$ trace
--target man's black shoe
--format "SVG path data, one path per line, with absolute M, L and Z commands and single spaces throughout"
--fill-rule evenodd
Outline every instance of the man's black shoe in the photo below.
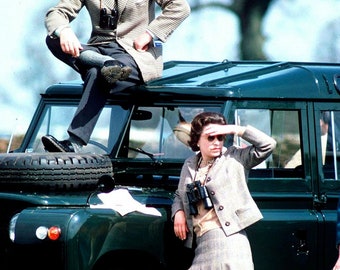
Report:
M 51 135 L 46 135 L 42 137 L 42 142 L 46 151 L 51 152 L 75 152 L 74 148 L 72 144 L 69 140 L 58 141 L 56 138 Z

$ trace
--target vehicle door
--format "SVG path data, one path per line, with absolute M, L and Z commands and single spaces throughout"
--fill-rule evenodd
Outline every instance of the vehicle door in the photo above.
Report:
M 244 126 L 251 125 L 263 131 L 274 138 L 277 142 L 277 146 L 270 157 L 265 161 L 250 171 L 248 183 L 252 194 L 263 215 L 263 219 L 247 229 L 253 253 L 255 268 L 263 270 L 270 269 L 325 269 L 319 266 L 319 230 L 323 223 L 323 219 L 313 206 L 313 200 L 315 192 L 312 179 L 316 176 L 312 166 L 315 153 L 314 146 L 309 135 L 309 131 L 314 132 L 314 122 L 309 123 L 308 117 L 307 103 L 303 102 L 247 101 L 235 102 L 230 106 L 231 110 L 226 113 L 230 122 Z M 241 147 L 247 143 L 238 137 L 234 142 Z
M 314 114 L 315 122 L 322 121 L 324 125 L 317 132 L 317 134 L 322 134 L 321 139 L 317 141 L 317 155 L 318 181 L 316 184 L 320 190 L 317 196 L 321 215 L 324 220 L 325 224 L 321 229 L 322 239 L 322 251 L 325 256 L 324 262 L 325 268 L 322 269 L 331 269 L 334 265 L 338 255 L 338 251 L 335 244 L 336 236 L 337 206 L 340 192 L 340 112 L 340 108 L 339 104 L 333 102 L 327 103 L 325 102 L 321 103 L 314 103 Z M 320 138 L 320 136 L 316 136 L 316 138 Z

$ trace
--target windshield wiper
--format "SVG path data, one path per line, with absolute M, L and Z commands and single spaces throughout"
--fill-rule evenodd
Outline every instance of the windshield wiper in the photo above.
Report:
M 145 155 L 151 158 L 154 162 L 158 162 L 159 161 L 155 159 L 155 156 L 159 156 L 164 154 L 162 153 L 158 153 L 154 154 L 149 152 L 144 151 L 142 148 L 136 148 L 125 146 L 123 146 L 129 150 L 131 150 Z

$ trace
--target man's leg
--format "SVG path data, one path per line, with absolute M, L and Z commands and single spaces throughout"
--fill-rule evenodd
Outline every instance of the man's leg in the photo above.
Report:
M 114 85 L 107 84 L 103 78 L 99 68 L 93 68 L 87 69 L 74 58 L 63 53 L 60 47 L 59 40 L 54 40 L 48 37 L 47 42 L 49 48 L 56 57 L 70 66 L 77 71 L 80 72 L 84 81 L 84 91 L 77 110 L 68 130 L 70 136 L 69 140 L 61 141 L 56 140 L 53 136 L 47 135 L 42 138 L 46 151 L 67 152 L 73 152 L 75 147 L 74 146 L 87 144 L 94 128 L 100 115 L 100 113 L 106 102 L 109 92 L 117 92 L 131 86 L 142 82 L 141 74 L 137 65 L 131 56 L 124 51 L 120 46 L 114 43 L 114 46 L 109 46 L 99 53 L 105 53 L 114 58 L 117 56 L 121 64 L 131 67 L 131 75 L 124 81 L 117 81 Z
M 90 137 L 100 115 L 101 111 L 105 104 L 108 96 L 108 92 L 107 88 L 108 86 L 104 84 L 100 77 L 100 72 L 98 68 L 90 68 L 83 77 L 84 83 L 84 90 L 81 99 L 74 117 L 68 129 L 69 136 L 78 138 L 82 145 L 86 145 L 90 139 Z
M 105 104 L 108 96 L 113 93 L 121 91 L 127 88 L 142 82 L 141 74 L 139 69 L 133 58 L 123 50 L 120 46 L 113 45 L 103 50 L 100 45 L 99 49 L 104 56 L 104 53 L 116 59 L 125 66 L 131 67 L 131 72 L 129 77 L 123 81 L 118 80 L 115 84 L 107 84 L 103 78 L 99 68 L 90 68 L 83 78 L 84 80 L 84 91 L 77 110 L 68 130 L 69 136 L 75 136 L 80 139 L 85 146 L 90 139 L 90 137 L 100 115 L 101 111 Z
M 92 67 L 97 67 L 101 68 L 101 73 L 102 77 L 106 80 L 106 82 L 110 84 L 114 84 L 118 80 L 126 80 L 130 75 L 132 70 L 131 67 L 123 65 L 122 63 L 110 56 L 102 54 L 98 52 L 93 50 L 88 49 L 86 50 L 82 50 L 79 56 L 79 62 L 87 66 Z
M 47 46 L 54 56 L 71 67 L 76 71 L 82 74 L 83 77 L 86 72 L 88 68 L 95 67 L 101 68 L 101 74 L 108 84 L 114 84 L 118 80 L 126 80 L 130 75 L 132 71 L 131 67 L 122 63 L 111 56 L 107 55 L 99 50 L 97 47 L 93 46 L 82 44 L 83 48 L 78 58 L 75 58 L 70 55 L 63 52 L 61 48 L 59 39 L 54 39 L 47 35 L 46 42 Z M 112 50 L 109 52 L 112 53 Z

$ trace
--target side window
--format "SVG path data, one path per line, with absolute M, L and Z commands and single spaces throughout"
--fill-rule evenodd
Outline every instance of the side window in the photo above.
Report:
M 302 171 L 302 166 L 301 143 L 300 136 L 299 111 L 282 110 L 259 109 L 237 109 L 235 112 L 235 123 L 241 125 L 250 125 L 255 127 L 274 138 L 277 142 L 277 146 L 270 157 L 252 170 L 250 177 L 254 176 L 283 178 L 288 177 L 302 177 L 297 173 Z M 242 147 L 246 142 L 240 138 L 236 138 L 236 144 Z M 257 170 L 261 171 L 261 174 L 255 172 Z
M 147 159 L 147 158 L 158 159 L 178 159 L 183 160 L 193 154 L 193 152 L 186 142 L 189 140 L 190 124 L 193 118 L 199 113 L 205 111 L 216 111 L 220 112 L 222 108 L 212 107 L 175 107 L 139 107 L 135 113 L 142 112 L 150 117 L 145 117 L 131 120 L 128 142 L 128 158 Z
M 321 111 L 320 123 L 321 139 L 320 141 L 321 145 L 322 159 L 324 178 L 329 179 L 339 180 L 340 167 L 340 115 L 340 111 Z

